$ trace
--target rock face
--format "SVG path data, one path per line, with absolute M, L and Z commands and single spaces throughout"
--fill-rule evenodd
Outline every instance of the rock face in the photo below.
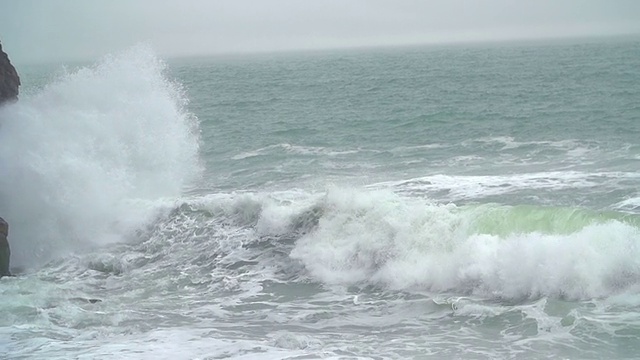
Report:
M 2 46 L 0 43 L 0 105 L 8 101 L 17 101 L 20 83 L 20 79 L 15 68 L 10 62 L 7 54 L 2 50 Z
M 4 219 L 0 218 L 0 277 L 5 276 L 10 276 L 9 266 L 10 258 L 10 250 L 8 240 L 7 241 L 9 225 Z
M 10 62 L 7 54 L 2 51 L 2 47 L 0 43 L 0 105 L 6 102 L 17 100 L 19 86 L 20 84 L 20 80 L 16 70 Z M 0 277 L 5 276 L 10 276 L 9 266 L 10 258 L 10 250 L 8 240 L 8 224 L 4 219 L 0 218 Z

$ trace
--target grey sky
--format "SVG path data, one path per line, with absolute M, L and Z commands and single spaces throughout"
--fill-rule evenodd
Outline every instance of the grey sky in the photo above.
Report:
M 0 41 L 15 62 L 30 62 L 72 59 L 91 59 L 142 42 L 150 43 L 161 56 L 173 56 L 243 52 L 443 42 L 602 35 L 640 33 L 640 1 L 635 0 L 132 0 L 0 0 Z

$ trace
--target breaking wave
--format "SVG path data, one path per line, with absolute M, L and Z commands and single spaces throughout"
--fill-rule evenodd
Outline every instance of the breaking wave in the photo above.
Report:
M 423 199 L 402 197 L 389 191 L 365 191 L 335 188 L 321 195 L 289 192 L 275 193 L 217 194 L 185 201 L 162 219 L 147 236 L 143 246 L 146 250 L 153 249 L 169 263 L 161 268 L 175 268 L 175 276 L 201 274 L 202 278 L 216 282 L 234 274 L 254 274 L 257 287 L 262 280 L 315 282 L 330 286 L 373 286 L 392 290 L 466 294 L 490 298 L 521 299 L 548 296 L 559 298 L 586 299 L 636 291 L 640 286 L 640 217 L 624 213 L 591 211 L 586 209 L 489 204 L 460 206 L 432 203 Z

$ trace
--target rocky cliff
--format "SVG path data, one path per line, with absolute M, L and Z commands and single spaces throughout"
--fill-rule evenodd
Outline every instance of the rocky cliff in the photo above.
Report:
M 16 70 L 10 62 L 6 53 L 3 52 L 1 44 L 0 45 L 0 105 L 9 101 L 17 101 L 18 89 L 20 84 L 20 80 Z M 10 275 L 9 267 L 10 259 L 10 250 L 7 238 L 8 234 L 8 223 L 0 217 L 0 277 L 6 276 Z
M 9 227 L 8 223 L 4 219 L 0 218 L 0 278 L 4 276 L 10 276 L 10 249 L 9 244 L 7 239 Z
M 10 62 L 7 54 L 2 50 L 2 46 L 0 43 L 0 104 L 9 101 L 16 101 L 18 96 L 18 91 L 20 83 L 20 79 L 16 70 Z

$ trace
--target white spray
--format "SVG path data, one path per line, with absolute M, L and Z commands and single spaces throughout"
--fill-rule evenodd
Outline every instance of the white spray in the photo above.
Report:
M 122 54 L 108 58 L 97 65 L 64 76 L 30 97 L 23 97 L 19 102 L 0 109 L 0 212 L 11 224 L 12 265 L 34 266 L 56 254 L 76 248 L 111 241 L 122 236 L 127 227 L 141 219 L 140 205 L 164 197 L 176 196 L 199 173 L 197 119 L 185 109 L 186 99 L 180 87 L 165 78 L 165 66 L 147 47 L 135 47 Z

